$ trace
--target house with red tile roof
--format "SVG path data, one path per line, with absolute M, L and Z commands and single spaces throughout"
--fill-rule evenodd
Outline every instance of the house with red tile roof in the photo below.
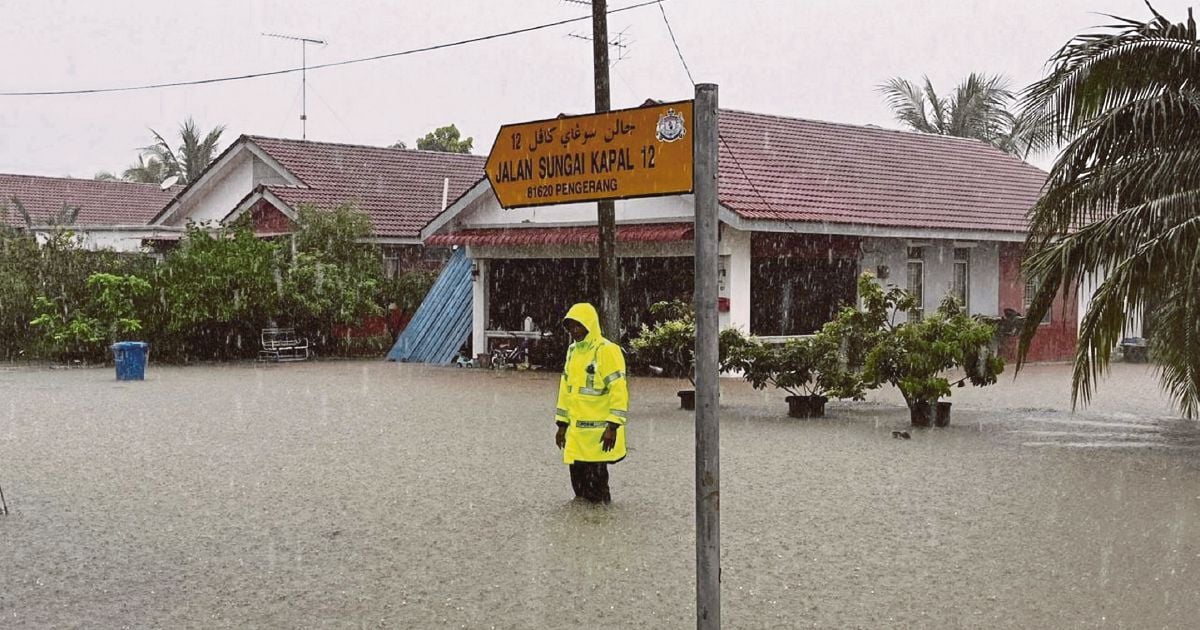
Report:
M 118 251 L 137 251 L 141 249 L 143 239 L 170 238 L 178 231 L 174 227 L 148 226 L 149 222 L 181 188 L 129 182 L 10 174 L 0 174 L 0 225 L 31 231 L 43 238 L 59 228 L 68 228 L 78 236 L 82 246 L 94 249 L 112 249 Z
M 981 141 L 722 109 L 719 116 L 720 288 L 721 323 L 765 337 L 784 337 L 812 333 L 841 307 L 856 300 L 856 276 L 871 270 L 884 283 L 906 288 L 922 298 L 915 316 L 934 310 L 947 293 L 958 297 L 974 315 L 1000 316 L 1008 309 L 1023 313 L 1034 286 L 1020 276 L 1021 249 L 1027 230 L 1026 214 L 1037 200 L 1048 174 Z M 475 262 L 474 353 L 486 352 L 488 339 L 518 329 L 526 316 L 544 327 L 555 325 L 572 302 L 597 299 L 595 203 L 586 203 L 503 210 L 486 180 L 480 180 L 432 220 L 420 232 L 426 245 L 464 245 Z M 621 258 L 623 323 L 636 326 L 652 302 L 672 298 L 691 299 L 693 197 L 681 195 L 616 201 L 618 254 Z M 1074 352 L 1077 302 L 1072 294 L 1061 300 L 1035 341 L 1032 360 L 1066 359 Z
M 372 241 L 381 245 L 394 266 L 402 266 L 425 255 L 420 238 L 420 229 L 443 210 L 447 202 L 459 196 L 482 177 L 485 158 L 481 156 L 243 135 L 217 157 L 205 172 L 159 208 L 149 222 L 153 225 L 180 228 L 189 223 L 224 224 L 250 213 L 257 234 L 267 237 L 293 232 L 299 206 L 308 205 L 321 209 L 333 209 L 348 202 L 367 215 L 372 225 Z

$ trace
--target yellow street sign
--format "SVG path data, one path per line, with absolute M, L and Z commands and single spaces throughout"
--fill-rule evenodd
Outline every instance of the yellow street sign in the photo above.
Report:
M 507 208 L 589 201 L 690 193 L 693 189 L 693 104 L 691 100 L 609 112 L 508 125 L 500 129 L 485 166 L 486 175 L 502 207 Z

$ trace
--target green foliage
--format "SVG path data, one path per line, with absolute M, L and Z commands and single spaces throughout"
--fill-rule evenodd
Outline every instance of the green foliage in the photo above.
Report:
M 247 226 L 243 224 L 210 232 L 191 224 L 180 246 L 169 253 L 156 270 L 154 281 L 159 301 L 155 316 L 156 341 L 162 353 L 171 358 L 226 358 L 251 354 L 257 348 L 259 333 L 277 314 L 283 282 L 278 270 L 278 248 L 275 243 L 256 238 Z
M 154 139 L 154 143 L 142 148 L 138 157 L 138 161 L 123 172 L 123 178 L 129 181 L 158 184 L 170 177 L 179 177 L 179 182 L 185 184 L 196 180 L 217 155 L 217 149 L 225 126 L 217 126 L 204 135 L 193 119 L 189 117 L 181 125 L 179 129 L 180 146 L 173 148 L 163 135 L 152 129 L 150 131 Z
M 902 78 L 893 78 L 877 88 L 892 109 L 896 119 L 914 131 L 932 134 L 978 139 L 1025 159 L 1030 153 L 1037 153 L 1054 146 L 1048 130 L 1046 117 L 1037 108 L 1026 108 L 1019 112 L 1013 112 L 1015 97 L 1005 77 L 971 73 L 947 96 L 938 95 L 928 77 L 924 77 L 923 85 L 918 86 Z
M 89 289 L 88 280 L 95 273 L 149 277 L 154 261 L 143 255 L 83 250 L 73 232 L 60 230 L 47 235 L 41 247 L 34 236 L 8 228 L 0 228 L 0 358 L 11 360 L 21 357 L 47 356 L 97 360 L 103 359 L 103 346 L 99 342 L 83 341 L 94 336 L 87 329 L 88 318 L 102 316 L 101 307 L 93 302 L 93 295 L 98 289 Z M 32 323 L 35 319 L 57 314 L 56 324 L 45 318 L 42 325 L 35 327 Z M 47 326 L 55 326 L 62 343 L 54 341 L 54 334 L 46 335 Z M 97 333 L 102 340 L 108 328 L 98 324 Z M 47 301 L 49 305 L 39 303 L 39 297 Z M 71 321 L 78 322 L 68 330 Z
M 996 327 L 966 314 L 953 297 L 947 296 L 933 314 L 918 321 L 898 324 L 887 323 L 875 336 L 875 343 L 865 357 L 863 377 L 868 384 L 890 383 L 899 389 L 909 407 L 919 402 L 933 403 L 950 395 L 952 386 L 963 386 L 967 381 L 976 386 L 993 385 L 1004 367 L 1004 361 L 991 350 Z M 960 379 L 952 382 L 946 372 L 961 367 L 966 374 Z M 891 301 L 885 298 L 883 304 L 891 306 L 902 305 L 903 300 Z
M 324 340 L 333 325 L 354 323 L 366 316 L 383 313 L 378 299 L 383 283 L 382 257 L 378 246 L 361 242 L 372 234 L 369 219 L 349 204 L 326 212 L 306 205 L 299 208 L 299 229 L 295 236 L 295 253 L 286 272 L 281 295 L 281 316 L 302 335 L 314 340 Z
M 106 273 L 94 273 L 88 277 L 87 286 L 91 294 L 91 305 L 103 332 L 110 342 L 118 341 L 121 335 L 141 331 L 142 327 L 141 319 L 137 317 L 137 304 L 151 292 L 151 284 L 144 279 L 133 275 L 118 275 Z
M 395 303 L 401 311 L 410 314 L 414 313 L 420 305 L 438 277 L 437 272 L 415 270 L 402 273 L 394 278 L 386 279 L 381 283 L 381 300 L 385 305 Z
M 179 245 L 157 267 L 148 256 L 84 250 L 70 231 L 52 233 L 40 247 L 34 237 L 0 226 L 0 356 L 104 361 L 109 343 L 132 333 L 154 344 L 157 358 L 169 360 L 218 359 L 255 356 L 262 328 L 275 324 L 293 327 L 316 343 L 328 338 L 332 325 L 358 323 L 364 316 L 381 314 L 386 303 L 396 301 L 412 312 L 436 275 L 423 272 L 408 274 L 385 285 L 379 247 L 361 242 L 371 232 L 368 220 L 349 205 L 328 212 L 303 207 L 296 237 L 275 242 L 254 237 L 247 220 L 212 232 L 191 224 Z M 338 350 L 361 351 L 366 348 L 335 346 Z
M 838 341 L 826 334 L 818 334 L 788 341 L 781 345 L 766 344 L 751 338 L 744 344 L 740 344 L 729 361 L 730 367 L 741 370 L 745 379 L 756 389 L 764 389 L 769 385 L 785 391 L 794 396 L 820 396 L 861 400 L 864 393 L 863 382 L 856 372 L 849 370 L 840 354 Z
M 692 305 L 687 302 L 676 300 L 667 302 L 658 302 L 650 307 L 651 314 L 660 319 L 652 326 L 643 323 L 638 335 L 630 340 L 630 346 L 637 360 L 645 364 L 660 367 L 669 375 L 686 377 L 695 386 L 695 348 L 696 328 Z M 727 329 L 719 333 L 719 344 L 720 369 L 724 371 L 730 368 L 728 361 L 734 346 L 744 342 L 737 329 Z
M 104 355 L 107 345 L 118 340 L 124 334 L 142 331 L 142 321 L 136 317 L 135 301 L 148 295 L 152 286 L 139 276 L 92 273 L 86 281 L 87 296 L 81 304 L 68 304 L 62 296 L 55 300 L 40 294 L 34 301 L 36 316 L 28 323 L 41 332 L 42 353 L 60 358 L 85 360 L 100 360 Z
M 29 322 L 37 316 L 34 304 L 38 293 L 38 268 L 41 261 L 39 249 L 34 237 L 22 235 L 0 223 L 0 359 L 13 359 L 25 351 L 30 337 Z
M 468 137 L 460 141 L 460 132 L 455 125 L 451 125 L 438 128 L 423 137 L 416 140 L 417 148 L 421 150 L 436 151 L 454 153 L 470 153 L 473 147 L 473 137 Z
M 80 360 L 96 355 L 99 349 L 99 343 L 103 338 L 100 321 L 81 312 L 72 313 L 61 304 L 43 296 L 38 296 L 33 305 L 38 316 L 29 322 L 31 326 L 41 329 L 43 344 L 41 348 L 43 353 L 62 359 L 75 359 Z
M 1151 8 L 1152 18 L 1145 21 L 1116 17 L 1117 24 L 1072 39 L 1051 58 L 1049 75 L 1026 90 L 1026 106 L 1044 112 L 1056 137 L 1068 143 L 1053 167 L 1042 197 L 1032 212 L 1024 273 L 1040 279 L 1039 289 L 1027 312 L 1019 353 L 1023 361 L 1040 323 L 1061 291 L 1071 291 L 1086 277 L 1102 279 L 1080 325 L 1072 385 L 1073 404 L 1088 403 L 1132 317 L 1145 315 L 1155 322 L 1151 356 L 1160 369 L 1160 382 L 1186 418 L 1200 417 L 1200 170 L 1200 38 L 1190 10 L 1186 20 L 1173 23 Z

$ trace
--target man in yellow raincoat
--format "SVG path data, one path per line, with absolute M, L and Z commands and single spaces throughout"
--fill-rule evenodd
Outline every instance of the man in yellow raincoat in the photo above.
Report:
M 569 346 L 563 373 L 560 380 L 555 420 L 558 427 L 555 438 L 556 445 L 563 450 L 563 461 L 570 466 L 571 481 L 576 496 L 594 503 L 609 503 L 611 499 L 608 483 L 607 465 L 622 460 L 626 456 L 625 429 L 628 407 L 628 393 L 625 360 L 620 346 L 602 337 L 598 313 L 591 304 L 579 303 L 571 307 L 563 322 L 574 342 Z

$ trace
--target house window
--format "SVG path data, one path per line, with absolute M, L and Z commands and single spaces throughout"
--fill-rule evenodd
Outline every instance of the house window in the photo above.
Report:
M 398 256 L 391 256 L 385 255 L 383 259 L 385 276 L 389 279 L 395 279 L 400 275 L 402 267 L 402 259 Z
M 1027 313 L 1037 293 L 1040 282 L 1038 278 L 1034 277 L 1030 277 L 1025 280 L 1023 307 L 1026 313 Z M 1045 315 L 1040 323 L 1047 324 L 1051 322 L 1051 308 L 1046 311 Z
M 970 312 L 969 300 L 970 294 L 970 248 L 954 248 L 952 294 L 963 308 L 965 312 Z
M 919 321 L 923 318 L 924 290 L 924 247 L 908 247 L 907 252 L 907 290 L 916 300 L 916 307 L 909 311 L 909 321 Z

